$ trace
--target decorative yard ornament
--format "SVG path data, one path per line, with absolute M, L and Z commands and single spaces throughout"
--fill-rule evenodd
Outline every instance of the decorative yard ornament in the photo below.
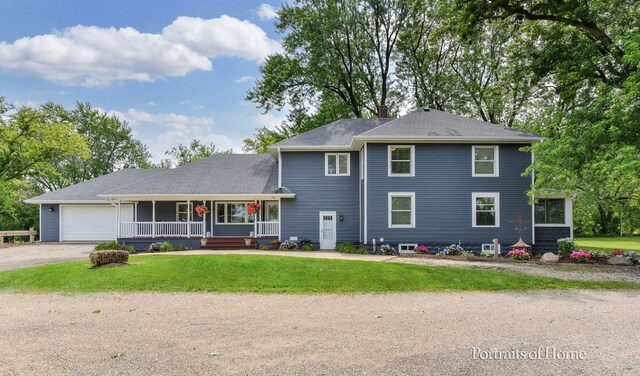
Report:
M 518 214 L 514 220 L 509 222 L 510 223 L 515 224 L 515 229 L 519 236 L 519 241 L 511 246 L 514 249 L 528 249 L 532 247 L 525 243 L 522 239 L 522 235 L 527 228 L 524 224 L 528 223 L 521 214 Z

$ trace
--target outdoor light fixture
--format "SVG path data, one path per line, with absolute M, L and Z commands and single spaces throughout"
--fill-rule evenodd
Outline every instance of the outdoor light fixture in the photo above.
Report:
M 340 214 L 339 219 L 341 222 L 344 220 L 344 216 L 342 215 L 341 216 Z
M 54 207 L 49 207 L 48 210 L 50 212 L 54 212 L 55 211 Z

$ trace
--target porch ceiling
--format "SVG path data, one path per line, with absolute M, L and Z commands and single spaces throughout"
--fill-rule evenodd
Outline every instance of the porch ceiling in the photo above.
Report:
M 259 194 L 249 195 L 245 194 L 201 195 L 184 194 L 166 195 L 142 194 L 128 195 L 100 195 L 108 200 L 117 201 L 129 201 L 133 202 L 138 201 L 182 201 L 189 200 L 194 201 L 211 200 L 215 201 L 232 200 L 276 200 L 280 198 L 295 198 L 295 193 L 282 193 L 280 194 Z

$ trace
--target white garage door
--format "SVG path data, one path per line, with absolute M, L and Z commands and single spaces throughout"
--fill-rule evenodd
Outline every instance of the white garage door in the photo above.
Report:
M 94 206 L 60 206 L 61 224 L 61 241 L 94 241 L 115 240 L 117 236 L 117 208 L 112 205 L 99 205 Z M 121 209 L 121 221 L 126 222 L 133 221 L 133 205 L 123 205 Z

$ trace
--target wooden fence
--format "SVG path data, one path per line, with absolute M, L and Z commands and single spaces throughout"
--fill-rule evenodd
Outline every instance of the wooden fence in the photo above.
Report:
M 0 231 L 0 247 L 4 247 L 4 238 L 6 237 L 21 236 L 28 236 L 29 238 L 29 242 L 32 243 L 35 241 L 35 236 L 37 235 L 37 231 L 32 228 L 28 229 L 30 230 L 14 231 Z

